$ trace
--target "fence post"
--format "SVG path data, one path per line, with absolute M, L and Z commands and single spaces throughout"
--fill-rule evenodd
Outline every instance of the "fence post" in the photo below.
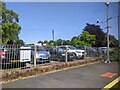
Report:
M 84 59 L 86 59 L 86 54 L 87 54 L 86 50 L 86 46 L 84 46 Z
M 36 67 L 36 50 L 37 48 L 35 44 L 34 51 L 34 67 Z
M 69 61 L 68 60 L 68 52 L 67 54 L 68 48 L 66 46 L 66 57 L 65 62 Z

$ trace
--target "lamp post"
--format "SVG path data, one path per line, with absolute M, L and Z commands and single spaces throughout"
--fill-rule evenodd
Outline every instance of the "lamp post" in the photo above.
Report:
M 120 0 L 118 3 L 118 35 L 119 47 L 119 53 L 120 51 Z M 120 52 L 119 54 L 119 62 L 120 60 Z
M 53 46 L 55 46 L 54 39 L 54 30 L 52 30 L 53 42 Z
M 107 17 L 106 21 L 107 25 L 106 30 L 107 28 L 107 58 L 105 62 L 106 63 L 110 63 L 109 54 L 109 25 L 108 24 L 109 18 L 108 14 L 109 2 L 106 2 L 105 5 L 106 5 L 106 9 Z
M 110 44 L 109 39 L 109 28 L 111 28 L 108 23 L 109 20 L 112 19 L 111 17 L 109 18 L 108 14 L 109 2 L 106 2 L 105 5 L 106 5 L 106 9 L 107 17 L 106 21 L 102 22 L 99 22 L 99 20 L 97 20 L 97 23 L 102 23 L 106 22 L 106 28 L 104 29 L 107 29 L 107 58 L 105 62 L 106 63 L 111 63 L 109 57 L 109 42 Z

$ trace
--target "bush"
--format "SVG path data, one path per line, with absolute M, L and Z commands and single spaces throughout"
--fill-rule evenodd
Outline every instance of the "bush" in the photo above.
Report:
M 119 51 L 118 47 L 115 47 L 109 51 L 109 56 L 111 57 L 109 57 L 111 61 L 119 61 L 119 53 L 118 49 Z M 102 59 L 105 60 L 107 59 L 107 53 L 106 55 L 104 52 L 103 57 Z

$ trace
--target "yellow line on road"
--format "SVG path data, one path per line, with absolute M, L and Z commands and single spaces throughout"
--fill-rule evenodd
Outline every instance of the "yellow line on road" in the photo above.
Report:
M 120 77 L 117 78 L 107 85 L 101 90 L 109 90 L 111 88 L 120 81 Z

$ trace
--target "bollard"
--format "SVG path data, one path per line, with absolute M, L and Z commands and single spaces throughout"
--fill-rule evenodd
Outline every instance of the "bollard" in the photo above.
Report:
M 35 44 L 34 51 L 34 67 L 36 67 L 36 54 L 37 48 Z

